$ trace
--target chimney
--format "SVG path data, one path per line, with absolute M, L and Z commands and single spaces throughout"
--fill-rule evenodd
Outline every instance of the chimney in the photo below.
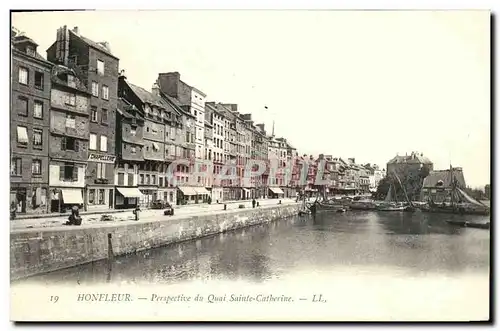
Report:
M 119 77 L 120 78 L 124 79 L 125 80 L 127 79 L 125 73 L 125 69 L 121 69 L 123 70 L 120 70 Z
M 153 85 L 151 90 L 153 95 L 158 96 L 160 96 L 160 90 L 158 85 L 156 81 Z
M 75 26 L 72 31 L 76 34 L 79 35 L 79 28 L 76 26 Z
M 179 95 L 178 94 L 178 89 L 180 81 L 180 73 L 178 72 L 170 72 L 166 73 L 160 73 L 157 82 L 162 92 L 169 96 L 177 99 Z
M 109 42 L 105 41 L 101 42 L 98 43 L 111 53 L 110 45 Z

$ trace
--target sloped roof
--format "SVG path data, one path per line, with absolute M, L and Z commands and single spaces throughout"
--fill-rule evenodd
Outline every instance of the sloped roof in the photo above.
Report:
M 89 46 L 99 50 L 116 59 L 118 59 L 119 58 L 114 55 L 105 47 L 103 45 L 93 41 L 79 34 L 77 34 L 73 31 L 71 30 L 67 30 L 75 36 L 79 38 L 83 41 Z
M 149 92 L 143 88 L 130 83 L 128 83 L 128 84 L 135 94 L 140 98 L 143 103 L 147 103 L 153 105 L 163 108 L 166 108 L 167 105 L 164 102 L 162 98 L 153 94 Z
M 420 154 L 416 153 L 412 153 L 411 155 L 400 156 L 398 155 L 393 158 L 389 161 L 386 163 L 391 164 L 403 163 L 412 164 L 432 164 L 432 162 L 426 157 Z
M 439 170 L 431 171 L 428 176 L 424 179 L 423 186 L 424 187 L 428 188 L 432 187 L 436 187 L 438 182 L 441 181 L 443 182 L 443 187 L 451 187 L 452 181 L 451 171 L 448 169 L 446 170 Z M 453 171 L 453 175 L 458 182 L 458 186 L 465 188 L 466 186 L 464 177 L 462 169 L 456 169 L 456 167 Z
M 61 65 L 55 65 L 52 67 L 51 76 L 51 81 L 56 84 L 67 86 L 68 86 L 68 81 L 66 80 L 61 79 L 60 75 L 63 74 L 69 74 L 75 77 L 75 86 L 78 90 L 83 92 L 88 93 L 87 88 L 81 81 L 73 70 L 65 66 Z

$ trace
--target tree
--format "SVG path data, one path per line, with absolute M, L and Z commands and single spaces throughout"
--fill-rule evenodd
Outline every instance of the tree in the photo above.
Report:
M 386 196 L 389 190 L 391 183 L 390 179 L 387 177 L 383 177 L 379 182 L 378 187 L 377 185 L 377 190 L 375 194 L 375 199 L 380 200 L 385 199 Z

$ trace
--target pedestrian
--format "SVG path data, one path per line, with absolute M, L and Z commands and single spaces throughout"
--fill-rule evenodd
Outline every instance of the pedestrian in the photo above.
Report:
M 256 202 L 255 198 L 254 200 L 253 198 L 252 203 L 253 208 L 255 208 Z
M 133 212 L 135 216 L 135 221 L 139 221 L 140 207 L 138 206 L 137 205 Z
M 16 218 L 16 214 L 17 208 L 16 204 L 13 200 L 11 203 L 10 209 L 11 219 L 15 219 Z

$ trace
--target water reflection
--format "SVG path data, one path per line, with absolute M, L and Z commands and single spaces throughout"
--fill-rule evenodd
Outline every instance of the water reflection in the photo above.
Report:
M 210 281 L 216 279 L 234 280 L 243 279 L 254 282 L 259 282 L 281 277 L 292 272 L 331 272 L 332 268 L 347 267 L 352 269 L 353 274 L 366 272 L 374 267 L 390 267 L 412 276 L 419 273 L 435 272 L 453 275 L 464 272 L 489 272 L 489 230 L 461 228 L 445 223 L 450 219 L 458 219 L 455 215 L 411 213 L 348 212 L 343 214 L 319 214 L 314 217 L 297 217 L 227 233 L 116 258 L 111 261 L 102 261 L 34 277 L 22 281 L 33 281 L 50 283 L 121 283 L 125 282 L 172 283 L 196 280 Z

